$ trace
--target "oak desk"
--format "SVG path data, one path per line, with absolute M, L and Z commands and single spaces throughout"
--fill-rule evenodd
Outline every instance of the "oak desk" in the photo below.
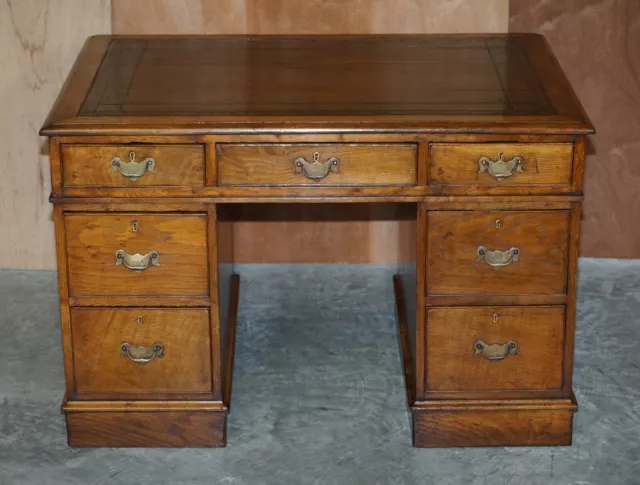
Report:
M 576 270 L 583 175 L 584 136 L 594 130 L 542 37 L 528 34 L 481 36 L 172 37 L 99 36 L 88 39 L 41 133 L 49 136 L 66 382 L 65 414 L 71 446 L 225 446 L 226 418 L 230 402 L 239 280 L 232 270 L 231 203 L 287 202 L 413 204 L 414 223 L 406 241 L 415 262 L 395 278 L 399 327 L 415 446 L 537 445 L 570 444 L 576 403 L 571 386 L 576 293 Z

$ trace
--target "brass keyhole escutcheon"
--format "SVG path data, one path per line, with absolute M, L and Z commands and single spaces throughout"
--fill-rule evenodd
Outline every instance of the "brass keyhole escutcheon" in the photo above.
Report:
M 495 313 L 494 312 L 492 319 L 493 323 L 497 323 L 499 319 L 499 314 Z
M 499 219 L 495 221 L 495 225 L 496 229 L 500 229 L 501 225 L 501 220 Z
M 139 325 L 143 323 L 143 318 L 142 316 L 138 316 L 137 319 L 137 324 L 139 324 Z
M 133 221 L 132 222 L 132 226 L 133 232 L 137 232 L 139 228 L 139 221 L 135 220 Z

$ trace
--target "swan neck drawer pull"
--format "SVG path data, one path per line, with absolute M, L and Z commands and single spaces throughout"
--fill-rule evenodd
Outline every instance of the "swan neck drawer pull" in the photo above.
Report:
M 503 344 L 488 344 L 482 340 L 477 340 L 474 346 L 474 355 L 482 354 L 487 359 L 491 361 L 497 361 L 502 360 L 509 355 L 517 356 L 518 352 L 518 345 L 516 341 L 511 340 Z
M 502 251 L 498 250 L 492 251 L 483 246 L 477 248 L 477 257 L 476 261 L 479 262 L 486 261 L 489 266 L 496 268 L 507 266 L 512 263 L 517 263 L 520 259 L 520 250 L 516 246 L 506 251 Z
M 152 361 L 156 357 L 160 358 L 164 357 L 164 347 L 162 344 L 156 343 L 149 347 L 140 346 L 136 348 L 127 342 L 123 342 L 121 346 L 122 357 L 127 357 L 132 361 L 139 364 L 145 364 Z
M 155 160 L 152 158 L 147 158 L 141 162 L 136 162 L 136 155 L 133 151 L 129 153 L 129 162 L 124 162 L 118 157 L 113 158 L 111 162 L 112 171 L 118 171 L 126 178 L 132 181 L 136 181 L 148 172 L 149 173 L 156 173 L 155 168 Z
M 115 265 L 123 265 L 127 268 L 134 271 L 142 271 L 151 266 L 160 266 L 159 259 L 159 252 L 154 250 L 153 250 L 143 255 L 138 253 L 134 254 L 130 254 L 121 249 L 120 249 L 115 252 L 115 259 L 116 257 Z
M 301 157 L 297 158 L 294 162 L 295 174 L 302 174 L 306 177 L 316 182 L 318 182 L 328 176 L 332 172 L 339 173 L 340 160 L 335 157 L 330 158 L 324 162 L 319 162 L 319 152 L 315 152 L 313 156 L 313 162 L 308 162 L 305 158 Z
M 487 157 L 481 157 L 478 162 L 479 166 L 478 174 L 487 172 L 496 179 L 500 181 L 513 175 L 518 172 L 523 172 L 523 157 L 517 156 L 508 161 L 503 160 L 503 151 L 498 154 L 498 160 L 494 161 Z

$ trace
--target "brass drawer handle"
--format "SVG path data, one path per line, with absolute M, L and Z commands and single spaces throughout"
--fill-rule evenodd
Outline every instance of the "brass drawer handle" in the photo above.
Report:
M 122 357 L 126 357 L 135 363 L 144 364 L 150 362 L 156 357 L 160 358 L 164 357 L 164 345 L 157 343 L 149 347 L 140 346 L 136 347 L 131 346 L 127 341 L 121 344 Z
M 118 249 L 115 253 L 116 260 L 115 265 L 123 265 L 127 268 L 134 271 L 142 271 L 151 266 L 159 266 L 159 252 L 154 250 L 151 251 L 143 255 L 138 253 L 134 254 L 129 254 L 122 249 Z
M 339 168 L 340 162 L 338 158 L 334 157 L 330 158 L 324 163 L 319 162 L 319 152 L 315 152 L 313 156 L 313 163 L 308 162 L 301 156 L 294 161 L 295 171 L 296 175 L 301 173 L 308 178 L 317 182 L 318 182 L 328 176 L 330 172 L 339 173 Z
M 119 171 L 123 176 L 132 181 L 135 181 L 142 177 L 146 172 L 155 173 L 155 160 L 152 158 L 147 158 L 141 162 L 136 162 L 135 160 L 136 156 L 134 151 L 129 153 L 129 162 L 123 162 L 120 158 L 116 157 L 111 161 L 112 171 Z
M 481 245 L 477 250 L 477 262 L 486 261 L 488 265 L 494 268 L 504 267 L 512 263 L 519 262 L 520 249 L 516 247 L 513 247 L 506 251 L 500 251 L 498 250 L 492 251 Z
M 482 340 L 478 340 L 475 344 L 474 349 L 474 355 L 482 354 L 487 360 L 494 361 L 501 360 L 510 355 L 516 356 L 518 353 L 518 345 L 516 341 L 511 340 L 503 344 L 488 344 Z
M 508 161 L 503 160 L 504 152 L 499 152 L 497 161 L 492 160 L 487 157 L 483 157 L 479 159 L 479 169 L 477 173 L 480 174 L 488 171 L 494 178 L 500 181 L 513 175 L 517 172 L 523 172 L 523 157 L 517 156 Z

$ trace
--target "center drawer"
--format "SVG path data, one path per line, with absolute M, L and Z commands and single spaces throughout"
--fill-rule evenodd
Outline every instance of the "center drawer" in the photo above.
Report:
M 207 218 L 205 214 L 91 213 L 66 213 L 65 220 L 70 296 L 207 296 L 209 292 L 207 246 Z
M 569 211 L 564 210 L 544 211 L 428 211 L 427 252 L 427 271 L 426 290 L 428 295 L 561 295 L 566 293 L 569 234 Z
M 416 184 L 417 161 L 417 145 L 412 144 L 217 144 L 216 151 L 219 185 L 268 186 L 286 186 L 315 185 L 340 186 L 366 185 L 373 186 L 410 186 Z
M 209 313 L 207 309 L 160 309 L 138 308 L 117 309 L 99 308 L 71 308 L 71 320 L 76 392 L 81 393 L 97 392 L 102 393 L 123 393 L 210 392 L 212 388 L 210 348 Z

